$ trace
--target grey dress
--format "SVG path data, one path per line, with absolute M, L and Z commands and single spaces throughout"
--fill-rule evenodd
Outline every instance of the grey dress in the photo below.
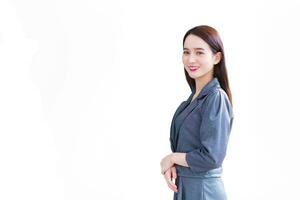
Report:
M 221 87 L 217 78 L 215 77 L 203 87 L 199 95 L 192 101 L 191 100 L 195 93 L 195 88 L 192 88 L 192 92 L 187 100 L 182 102 L 176 110 L 171 123 L 170 140 L 171 148 L 172 152 L 186 152 L 187 167 L 176 164 L 177 178 L 175 183 L 179 192 L 174 192 L 174 196 L 173 200 L 226 200 L 227 198 L 224 186 L 221 177 L 223 169 L 222 164 L 225 157 L 229 137 L 233 120 L 233 113 L 231 105 L 227 95 Z

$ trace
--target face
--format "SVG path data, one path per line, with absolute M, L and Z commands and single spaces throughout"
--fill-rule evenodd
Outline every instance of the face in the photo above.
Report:
M 220 60 L 221 52 L 214 54 L 213 53 L 210 49 L 209 45 L 203 40 L 199 37 L 191 34 L 186 37 L 184 44 L 182 59 L 184 66 L 185 69 L 188 73 L 191 78 L 195 79 L 208 75 L 212 75 L 213 73 L 213 69 L 214 65 L 218 63 Z

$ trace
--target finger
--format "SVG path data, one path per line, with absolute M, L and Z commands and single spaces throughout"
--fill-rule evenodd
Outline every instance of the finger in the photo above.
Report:
M 177 178 L 176 168 L 174 167 L 172 167 L 171 170 L 171 177 L 175 179 Z
M 171 179 L 171 171 L 172 170 L 168 169 L 165 174 L 164 177 L 167 183 L 170 184 L 174 185 L 176 184 L 173 184 L 172 180 Z
M 167 170 L 164 175 L 164 177 L 166 181 L 167 183 L 169 178 L 170 180 L 171 175 L 171 171 L 169 170 Z
M 167 183 L 169 188 L 174 191 L 177 192 L 177 188 L 176 184 L 172 182 L 171 177 L 171 170 L 167 170 L 164 177 L 165 177 Z
M 168 184 L 168 186 L 172 191 L 177 192 L 178 192 L 178 189 L 170 184 Z
M 173 187 L 175 187 L 175 188 L 177 192 L 177 185 L 175 183 L 176 183 L 175 179 L 177 178 L 176 168 L 175 167 L 172 167 L 170 168 L 171 172 L 171 178 L 173 185 L 174 183 Z M 174 182 L 173 181 L 174 179 Z
M 177 188 L 177 186 L 171 179 L 170 177 L 167 181 L 169 185 L 170 184 L 173 188 Z
M 178 191 L 177 186 L 170 181 L 169 183 L 168 181 L 168 187 L 175 192 L 177 192 Z

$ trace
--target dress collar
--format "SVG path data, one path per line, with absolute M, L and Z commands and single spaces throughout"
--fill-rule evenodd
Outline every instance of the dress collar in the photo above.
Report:
M 217 87 L 220 87 L 220 84 L 217 78 L 218 77 L 215 77 L 207 83 L 202 89 L 201 91 L 196 98 L 197 99 L 203 98 L 202 97 L 207 95 L 209 92 L 211 90 Z M 196 86 L 192 87 L 192 94 L 191 94 L 189 99 L 191 99 L 195 93 L 195 87 Z

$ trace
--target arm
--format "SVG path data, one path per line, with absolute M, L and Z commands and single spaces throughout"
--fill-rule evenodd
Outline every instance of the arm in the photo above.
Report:
M 175 152 L 177 153 L 172 153 L 171 160 L 171 161 L 173 164 L 177 164 L 183 166 L 188 167 L 188 165 L 186 161 L 186 153 L 185 153 Z
M 233 119 L 233 115 L 230 103 L 227 98 L 226 94 L 223 93 L 223 91 L 217 90 L 218 91 L 213 93 L 207 97 L 205 106 L 203 110 L 203 114 L 202 121 L 199 134 L 200 134 L 201 142 L 200 147 L 191 151 L 186 153 L 186 161 L 188 165 L 192 171 L 197 172 L 205 171 L 216 168 L 221 166 L 226 154 L 227 146 L 232 124 Z

